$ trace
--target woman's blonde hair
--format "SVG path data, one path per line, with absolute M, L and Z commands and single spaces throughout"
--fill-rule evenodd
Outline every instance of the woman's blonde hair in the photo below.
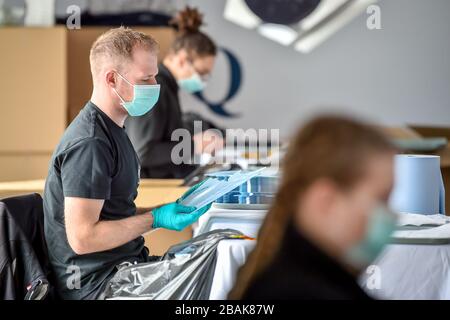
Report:
M 241 299 L 251 284 L 269 265 L 278 251 L 287 225 L 295 211 L 295 207 L 305 190 L 316 180 L 323 177 L 330 179 L 341 188 L 350 188 L 363 175 L 367 158 L 374 154 L 387 152 L 394 153 L 395 149 L 385 136 L 374 128 L 348 118 L 337 116 L 321 116 L 307 123 L 298 133 L 290 145 L 287 153 L 283 161 L 281 182 L 275 199 L 258 234 L 258 241 L 256 247 L 250 255 L 246 263 L 240 270 L 234 287 L 229 295 L 230 299 Z

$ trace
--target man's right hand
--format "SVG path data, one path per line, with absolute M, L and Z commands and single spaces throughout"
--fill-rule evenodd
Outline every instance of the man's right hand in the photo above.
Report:
M 175 202 L 173 202 L 154 209 L 151 212 L 153 216 L 153 229 L 162 228 L 179 231 L 183 230 L 186 227 L 197 221 L 199 217 L 209 210 L 212 205 L 208 205 L 196 211 L 196 207 L 192 207 L 184 206 Z

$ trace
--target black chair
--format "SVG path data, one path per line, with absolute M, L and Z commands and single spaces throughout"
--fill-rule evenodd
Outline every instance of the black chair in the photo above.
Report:
M 44 232 L 44 225 L 43 202 L 39 194 L 35 193 L 26 195 L 2 199 L 0 202 L 0 298 L 10 300 L 15 299 L 36 300 L 47 299 L 54 296 L 50 284 L 48 280 L 50 276 L 50 266 Z

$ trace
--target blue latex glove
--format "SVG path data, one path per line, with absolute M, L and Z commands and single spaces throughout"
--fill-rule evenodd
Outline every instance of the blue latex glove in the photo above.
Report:
M 186 191 L 177 201 L 177 203 L 181 202 L 183 200 L 197 189 L 204 183 L 209 179 L 205 179 L 200 182 L 196 184 Z
M 153 228 L 162 228 L 179 231 L 183 230 L 186 227 L 197 221 L 199 217 L 209 210 L 211 204 L 204 207 L 198 210 L 194 207 L 190 207 L 181 205 L 176 202 L 173 202 L 154 209 L 152 210 L 153 218 Z

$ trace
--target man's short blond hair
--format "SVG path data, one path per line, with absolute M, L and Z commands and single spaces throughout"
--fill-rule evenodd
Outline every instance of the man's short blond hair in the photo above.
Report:
M 121 27 L 111 29 L 100 36 L 96 40 L 93 44 L 90 51 L 90 61 L 91 71 L 94 78 L 100 71 L 105 63 L 111 63 L 120 69 L 122 63 L 133 60 L 132 59 L 133 50 L 139 47 L 153 52 L 157 55 L 159 48 L 158 44 L 154 38 L 144 33 L 125 27 Z

